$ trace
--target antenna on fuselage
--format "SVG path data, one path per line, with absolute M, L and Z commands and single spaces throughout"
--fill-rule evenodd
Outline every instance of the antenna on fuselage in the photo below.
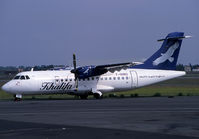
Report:
M 31 70 L 31 72 L 34 71 L 34 68 L 31 68 L 30 72 Z

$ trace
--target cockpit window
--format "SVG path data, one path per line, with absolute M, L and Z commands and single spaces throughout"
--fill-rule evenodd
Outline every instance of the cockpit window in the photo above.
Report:
M 23 75 L 19 76 L 20 75 L 16 76 L 15 75 L 14 80 L 20 79 L 23 80 L 27 80 L 31 78 L 27 75 Z
M 30 79 L 29 76 L 26 75 L 26 77 L 25 75 L 26 79 Z
M 25 76 L 21 76 L 20 78 L 21 80 L 25 80 Z
M 20 76 L 15 76 L 14 78 L 15 80 L 20 78 Z

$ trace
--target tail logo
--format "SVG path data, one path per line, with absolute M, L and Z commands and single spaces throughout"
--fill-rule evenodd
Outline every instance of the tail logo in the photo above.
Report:
M 171 46 L 170 47 L 167 51 L 168 52 L 163 53 L 165 54 L 161 53 L 161 56 L 155 60 L 153 61 L 153 65 L 156 66 L 160 64 L 166 62 L 164 61 L 168 60 L 172 63 L 174 61 L 174 57 L 172 57 L 172 56 L 177 48 L 179 47 L 179 43 L 177 42 L 175 43 Z

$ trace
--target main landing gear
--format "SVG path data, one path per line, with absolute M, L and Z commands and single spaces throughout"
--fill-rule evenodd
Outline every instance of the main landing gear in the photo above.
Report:
M 103 98 L 102 94 L 100 97 L 100 95 L 96 93 L 92 95 L 94 96 L 94 98 L 98 99 L 102 99 Z M 83 99 L 88 99 L 88 95 L 80 95 L 80 98 Z
M 94 93 L 93 96 L 97 99 L 102 99 L 103 97 L 104 96 L 97 93 Z
M 80 95 L 80 98 L 83 99 L 87 99 L 88 97 L 88 95 Z
M 93 95 L 95 99 L 102 99 L 103 97 L 104 96 L 97 93 L 93 93 L 92 95 Z M 83 95 L 78 96 L 82 99 L 88 99 L 88 94 L 85 94 Z

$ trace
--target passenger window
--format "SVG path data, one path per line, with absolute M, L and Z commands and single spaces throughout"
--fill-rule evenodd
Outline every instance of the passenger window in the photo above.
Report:
M 19 76 L 15 76 L 14 79 L 19 79 L 21 77 Z
M 68 80 L 69 79 L 65 79 L 66 83 Z
M 88 81 L 91 79 L 87 78 Z
M 20 78 L 21 80 L 25 80 L 25 76 L 21 76 Z
M 100 79 L 103 80 L 103 78 Z
M 113 80 L 116 80 L 116 77 L 113 77 Z
M 92 77 L 92 80 L 94 80 L 94 77 Z
M 96 80 L 100 79 L 98 78 L 100 77 L 96 77 Z
M 117 77 L 118 80 L 120 80 L 120 77 Z
M 107 77 L 105 77 L 105 80 L 107 80 Z
M 124 80 L 124 77 L 122 77 L 122 80 Z
M 72 81 L 72 79 L 69 80 Z
M 84 81 L 85 81 L 84 77 L 83 80 Z
M 26 79 L 30 79 L 29 76 L 26 75 L 26 77 L 25 75 Z
M 110 78 L 109 76 L 109 80 L 112 80 L 111 76 Z
M 128 80 L 128 77 L 125 78 Z
M 63 79 L 61 79 L 61 82 L 63 82 Z

